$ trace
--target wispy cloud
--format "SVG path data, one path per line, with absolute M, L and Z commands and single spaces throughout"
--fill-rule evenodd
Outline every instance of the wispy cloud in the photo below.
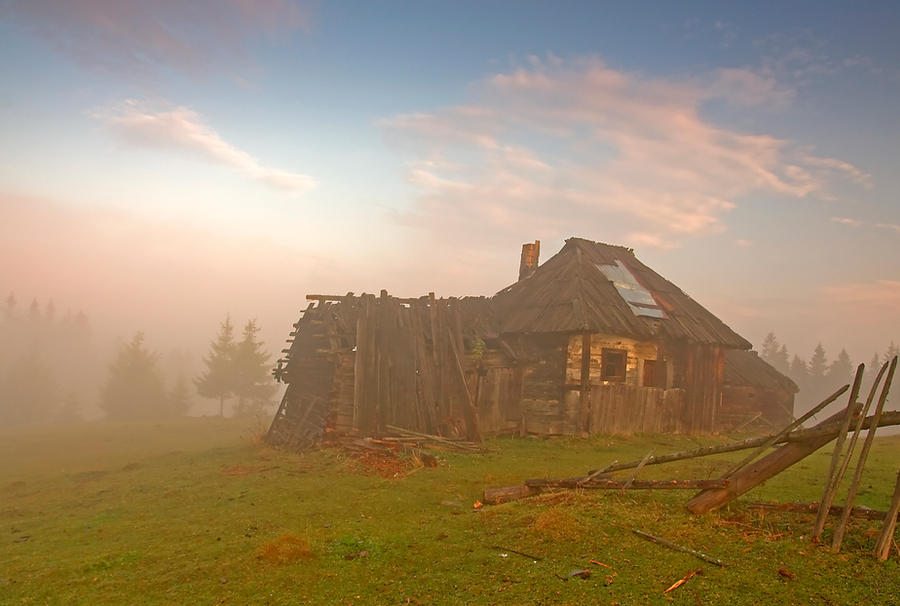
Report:
M 96 114 L 122 141 L 141 147 L 168 149 L 196 154 L 209 161 L 230 167 L 250 178 L 282 191 L 298 194 L 311 190 L 317 185 L 315 179 L 306 175 L 264 166 L 253 156 L 225 141 L 215 130 L 203 123 L 201 116 L 191 109 L 181 106 L 162 110 L 151 110 L 134 101 L 127 101 L 115 110 Z
M 261 35 L 271 36 L 309 28 L 310 21 L 308 11 L 292 0 L 82 0 L 8 0 L 0 6 L 0 15 L 20 24 L 55 47 L 58 51 L 86 66 L 128 74 L 148 74 L 161 68 L 198 73 L 212 67 L 231 66 L 244 61 L 247 43 Z
M 895 314 L 900 310 L 900 281 L 883 279 L 862 283 L 851 283 L 829 286 L 823 289 L 824 294 L 838 302 L 859 305 L 868 308 L 874 308 L 891 311 Z
M 880 223 L 876 223 L 875 227 L 886 230 L 896 232 L 894 233 L 900 234 L 900 224 Z
M 493 75 L 480 83 L 478 96 L 467 105 L 391 117 L 381 122 L 390 140 L 413 152 L 407 180 L 421 191 L 417 205 L 397 219 L 444 233 L 468 233 L 473 241 L 497 239 L 497 235 L 530 232 L 539 224 L 546 237 L 583 232 L 586 224 L 618 234 L 629 234 L 646 246 L 673 247 L 685 238 L 725 231 L 725 215 L 751 194 L 758 193 L 794 198 L 828 195 L 832 179 L 866 180 L 865 172 L 839 159 L 817 157 L 807 148 L 771 135 L 742 133 L 719 126 L 702 117 L 701 108 L 712 98 L 745 105 L 790 101 L 790 94 L 768 77 L 745 70 L 721 70 L 708 76 L 675 80 L 648 77 L 611 68 L 597 58 L 564 61 L 552 56 L 545 60 L 529 57 L 527 66 Z
M 859 227 L 864 223 L 861 221 L 856 219 L 845 217 L 831 217 L 831 222 L 849 226 L 854 227 Z

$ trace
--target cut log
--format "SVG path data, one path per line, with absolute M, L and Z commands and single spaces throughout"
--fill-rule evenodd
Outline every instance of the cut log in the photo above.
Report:
M 483 493 L 482 503 L 489 505 L 496 505 L 521 499 L 540 494 L 541 489 L 536 487 L 532 487 L 525 485 L 511 486 L 485 489 Z
M 700 514 L 717 509 L 811 454 L 832 440 L 837 435 L 839 428 L 823 436 L 797 442 L 790 442 L 764 457 L 742 469 L 732 476 L 727 487 L 707 489 L 699 493 L 685 505 L 691 513 Z M 843 418 L 845 411 L 840 411 L 815 427 L 825 426 Z

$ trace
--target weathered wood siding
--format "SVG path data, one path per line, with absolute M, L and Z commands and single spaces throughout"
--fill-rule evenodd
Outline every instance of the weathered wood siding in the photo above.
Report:
M 643 374 L 643 364 L 645 360 L 657 360 L 659 356 L 659 349 L 656 343 L 651 341 L 640 341 L 628 338 L 595 333 L 590 335 L 591 339 L 590 364 L 590 384 L 595 385 L 602 384 L 602 349 L 613 349 L 626 351 L 627 355 L 625 384 L 640 387 Z M 583 339 L 581 334 L 574 334 L 569 337 L 567 345 L 566 373 L 565 380 L 567 385 L 575 387 L 581 384 L 581 374 Z
M 625 384 L 611 384 L 594 387 L 591 391 L 591 433 L 627 434 L 646 433 L 682 433 L 690 431 L 685 422 L 685 392 L 681 389 L 667 389 L 648 387 L 637 387 Z
M 775 388 L 767 389 L 743 385 L 733 386 L 725 384 L 722 391 L 722 405 L 718 418 L 718 427 L 722 430 L 733 429 L 753 419 L 757 414 L 761 414 L 760 422 L 779 429 L 793 421 L 794 394 L 785 390 Z

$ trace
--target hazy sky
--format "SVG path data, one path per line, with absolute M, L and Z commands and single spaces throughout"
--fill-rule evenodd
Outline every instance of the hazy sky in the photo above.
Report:
M 292 2 L 288 0 L 0 0 L 0 289 L 89 312 L 96 326 L 122 336 L 143 328 L 152 346 L 203 348 L 225 313 L 259 319 L 272 352 L 278 351 L 308 293 L 388 290 L 401 296 L 491 294 L 515 280 L 521 243 L 540 238 L 546 260 L 571 235 L 634 247 L 639 258 L 678 285 L 758 346 L 769 329 L 805 358 L 820 339 L 833 357 L 841 345 L 863 360 L 900 337 L 900 7 L 894 2 L 689 3 L 407 2 Z

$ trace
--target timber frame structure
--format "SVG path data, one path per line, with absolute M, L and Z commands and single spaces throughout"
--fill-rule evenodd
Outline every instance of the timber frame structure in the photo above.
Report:
M 538 267 L 539 242 L 523 246 L 519 280 L 491 297 L 436 298 L 433 293 L 419 298 L 397 298 L 387 294 L 308 295 L 309 304 L 297 322 L 274 376 L 288 385 L 267 437 L 270 443 L 298 449 L 309 447 L 332 435 L 382 436 L 391 425 L 429 434 L 471 440 L 502 433 L 576 435 L 595 433 L 711 432 L 718 430 L 726 351 L 750 349 L 750 344 L 674 285 L 640 262 L 631 249 L 571 237 L 557 254 Z

